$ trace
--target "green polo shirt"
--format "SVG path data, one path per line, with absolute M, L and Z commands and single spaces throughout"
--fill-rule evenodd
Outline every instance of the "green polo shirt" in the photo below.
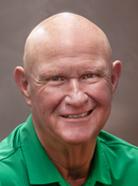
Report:
M 27 121 L 20 125 L 6 138 L 0 143 L 0 186 L 28 186 L 32 185 L 39 186 L 39 185 L 46 186 L 67 186 L 69 185 L 64 179 L 54 165 L 41 145 L 34 130 L 31 115 L 27 120 Z M 89 175 L 87 180 L 84 185 L 87 186 L 134 186 L 138 185 L 138 148 L 104 131 L 102 131 L 97 138 L 97 143 L 96 148 Z

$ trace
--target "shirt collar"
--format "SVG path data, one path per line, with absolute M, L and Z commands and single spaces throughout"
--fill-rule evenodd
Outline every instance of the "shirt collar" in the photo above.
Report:
M 94 185 L 96 182 L 101 183 L 103 183 L 105 185 L 112 185 L 112 180 L 110 172 L 110 168 L 107 160 L 105 154 L 105 150 L 103 145 L 101 141 L 101 139 L 98 135 L 97 139 L 96 148 L 94 156 L 92 162 L 92 164 L 89 179 L 88 177 L 88 182 L 92 184 L 89 185 Z
M 32 121 L 32 116 L 28 117 L 28 118 L 21 131 L 21 143 L 22 151 L 24 156 L 30 182 L 31 185 L 36 184 L 34 185 L 45 184 L 59 183 L 62 185 L 67 185 L 55 166 L 50 159 L 41 144 L 38 138 L 34 129 Z M 92 165 L 89 178 L 88 177 L 87 183 L 91 183 L 92 186 L 96 182 L 98 182 L 111 185 L 111 177 L 109 168 L 107 160 L 105 156 L 104 149 L 99 137 L 97 139 L 96 149 L 94 157 L 92 163 Z
M 30 184 L 47 184 L 59 182 L 62 182 L 63 180 L 60 174 L 52 162 L 49 158 L 47 154 L 44 149 L 40 143 L 39 139 L 38 139 L 33 126 L 32 119 L 33 118 L 29 117 L 26 122 L 23 128 L 22 128 L 20 136 L 21 136 L 21 145 L 23 154 L 25 159 L 26 167 L 27 169 L 30 182 Z

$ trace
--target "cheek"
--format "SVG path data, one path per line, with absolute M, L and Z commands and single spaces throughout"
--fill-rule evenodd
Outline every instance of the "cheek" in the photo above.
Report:
M 95 98 L 95 101 L 101 105 L 106 106 L 110 105 L 112 100 L 112 95 L 111 84 L 106 81 L 105 82 L 104 80 L 100 82 L 92 85 L 88 88 L 88 93 L 94 100 Z
M 93 92 L 92 95 L 95 100 L 97 103 L 97 108 L 95 113 L 95 117 L 98 123 L 102 126 L 104 125 L 108 118 L 111 110 L 112 94 L 111 87 L 109 83 L 105 81 L 101 81 L 103 82 L 100 82 L 96 84 L 91 88 L 91 92 Z
M 45 133 L 47 129 L 49 131 L 53 130 L 54 127 L 55 129 L 57 117 L 57 112 L 55 112 L 58 105 L 62 99 L 63 96 L 61 91 L 57 91 L 47 88 L 43 88 L 35 90 L 35 94 L 33 94 L 31 99 L 32 105 L 32 115 L 35 122 L 36 124 L 37 122 L 37 130 L 40 131 L 45 131 Z M 52 122 L 52 126 L 51 124 Z
M 39 111 L 37 112 L 40 112 L 44 114 L 52 112 L 58 105 L 60 103 L 64 96 L 63 93 L 63 91 L 59 90 L 60 89 L 45 87 L 43 87 L 35 91 L 35 93 L 32 98 L 32 108 L 33 106 L 37 109 L 38 107 Z
M 89 96 L 93 99 L 94 99 L 97 104 L 95 111 L 93 113 L 91 122 L 93 125 L 93 131 L 95 131 L 96 136 L 99 132 L 104 126 L 106 122 L 107 121 L 110 114 L 111 108 L 112 95 L 110 86 L 109 85 L 109 84 L 103 81 L 96 84 L 94 84 L 90 87 L 89 88 Z

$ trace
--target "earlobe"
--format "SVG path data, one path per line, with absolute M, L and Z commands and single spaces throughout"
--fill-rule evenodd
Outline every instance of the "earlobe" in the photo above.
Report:
M 113 62 L 112 65 L 112 80 L 111 78 L 112 84 L 112 92 L 114 93 L 118 84 L 120 77 L 121 73 L 122 65 L 121 61 L 117 60 Z
M 21 66 L 17 66 L 14 71 L 14 75 L 15 81 L 22 94 L 24 95 L 26 102 L 28 105 L 31 105 L 30 97 L 29 84 L 27 78 L 25 74 L 24 68 Z

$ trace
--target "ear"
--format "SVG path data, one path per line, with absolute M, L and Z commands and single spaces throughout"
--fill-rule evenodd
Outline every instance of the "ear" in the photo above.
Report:
M 114 93 L 118 84 L 119 81 L 122 68 L 122 64 L 121 61 L 117 60 L 113 62 L 112 65 L 112 75 L 111 79 L 112 83 L 112 92 Z
M 23 95 L 24 95 L 26 102 L 29 106 L 31 105 L 30 92 L 29 83 L 27 78 L 23 67 L 21 66 L 17 66 L 14 71 L 14 77 L 17 85 Z

